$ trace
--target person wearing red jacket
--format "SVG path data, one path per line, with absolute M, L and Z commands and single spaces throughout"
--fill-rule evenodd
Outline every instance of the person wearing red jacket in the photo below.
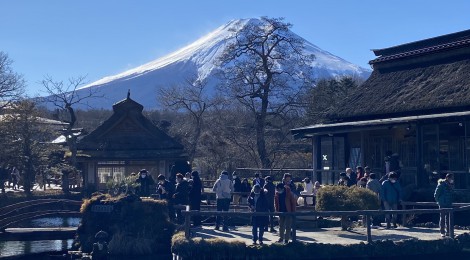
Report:
M 295 212 L 296 208 L 296 201 L 294 195 L 290 189 L 290 187 L 281 183 L 276 186 L 276 191 L 274 200 L 275 206 L 275 212 Z M 292 222 L 292 216 L 279 216 L 279 238 L 278 242 L 283 242 L 287 244 L 289 241 L 291 232 Z

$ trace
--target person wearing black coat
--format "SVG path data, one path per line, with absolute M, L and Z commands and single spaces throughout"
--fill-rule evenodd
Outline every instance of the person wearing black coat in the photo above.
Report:
M 264 190 L 260 187 L 261 186 L 257 184 L 253 186 L 253 189 L 248 198 L 248 203 L 252 212 L 269 212 L 268 203 Z M 258 240 L 260 245 L 263 245 L 263 241 L 264 229 L 268 224 L 269 220 L 268 216 L 252 216 L 252 226 L 253 244 L 257 244 Z
M 236 193 L 242 192 L 243 189 L 241 180 L 240 179 L 237 175 L 235 171 L 234 171 L 232 175 L 232 176 L 233 191 Z M 238 205 L 240 204 L 241 196 L 240 194 L 233 194 L 233 203 L 234 205 Z
M 174 189 L 175 185 L 166 179 L 166 177 L 162 174 L 160 174 L 157 178 L 158 181 L 157 192 L 159 195 L 160 199 L 164 200 L 167 202 L 169 215 L 170 219 L 173 220 L 175 219 L 175 213 L 173 199 Z
M 143 169 L 139 172 L 139 177 L 137 178 L 135 182 L 140 184 L 139 191 L 139 196 L 144 197 L 148 197 L 150 194 L 150 186 L 154 185 L 155 184 L 153 179 L 151 175 L 149 174 L 147 170 Z
M 201 196 L 203 189 L 201 180 L 197 171 L 193 171 L 191 174 L 192 183 L 191 187 L 189 191 L 189 200 L 190 210 L 200 210 L 201 198 Z M 201 224 L 201 217 L 199 216 L 193 216 L 193 225 L 196 226 L 200 226 Z
M 173 194 L 174 204 L 177 205 L 188 205 L 189 199 L 189 191 L 190 189 L 189 184 L 185 179 L 184 181 L 184 176 L 180 173 L 179 172 L 176 176 L 176 180 L 175 193 Z M 177 222 L 178 224 L 182 224 L 184 220 L 184 218 L 180 211 L 182 211 L 179 207 L 176 211 Z
M 275 186 L 273 182 L 273 180 L 271 176 L 267 176 L 266 178 L 265 176 L 265 184 L 263 188 L 264 188 L 268 204 L 268 208 L 270 212 L 274 212 L 274 206 Z M 271 232 L 277 232 L 274 228 L 274 216 L 269 216 L 270 233 Z M 266 226 L 264 231 L 268 231 L 268 227 Z
M 246 193 L 252 192 L 251 191 L 251 186 L 248 181 L 248 179 L 244 178 L 241 183 L 241 192 Z M 242 195 L 242 204 L 246 204 L 247 203 L 247 199 L 248 195 Z

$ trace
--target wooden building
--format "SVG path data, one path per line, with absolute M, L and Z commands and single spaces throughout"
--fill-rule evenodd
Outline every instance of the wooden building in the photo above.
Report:
M 170 178 L 170 170 L 173 165 L 187 162 L 187 157 L 183 145 L 176 141 L 161 130 L 142 114 L 143 106 L 131 99 L 129 93 L 127 98 L 113 105 L 113 113 L 111 117 L 89 134 L 85 136 L 77 143 L 78 153 L 77 161 L 85 179 L 85 184 L 96 186 L 98 188 L 104 188 L 109 180 L 119 180 L 133 173 L 137 173 L 144 168 L 148 170 L 155 180 L 159 174 L 163 174 Z
M 292 133 L 295 138 L 311 138 L 313 147 L 313 178 L 320 180 L 324 183 L 333 183 L 338 179 L 337 174 L 346 167 L 370 166 L 372 171 L 380 174 L 384 174 L 386 151 L 398 153 L 402 168 L 402 182 L 420 187 L 428 186 L 433 176 L 451 172 L 455 174 L 456 188 L 466 189 L 470 188 L 470 30 L 459 32 L 382 49 L 373 50 L 377 58 L 369 62 L 373 68 L 373 72 L 367 81 L 345 100 L 339 108 L 329 112 L 329 122 L 293 129 Z

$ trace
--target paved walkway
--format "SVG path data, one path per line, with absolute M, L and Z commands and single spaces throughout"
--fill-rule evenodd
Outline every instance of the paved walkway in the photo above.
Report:
M 306 230 L 297 230 L 297 240 L 303 242 L 309 243 L 344 244 L 357 244 L 361 242 L 366 242 L 366 229 L 358 227 L 348 231 L 342 231 L 338 228 L 321 228 Z M 413 228 L 399 227 L 395 229 L 376 228 L 372 229 L 372 240 L 382 240 L 386 239 L 395 241 L 399 240 L 416 238 L 422 240 L 432 240 L 441 239 L 439 229 L 437 228 Z M 218 231 L 208 226 L 201 227 L 203 228 L 192 229 L 192 237 L 213 238 L 222 238 L 230 241 L 237 240 L 242 241 L 248 244 L 252 244 L 251 226 L 242 226 L 231 229 L 229 232 Z M 265 232 L 264 239 L 264 244 L 270 244 L 276 242 L 279 238 L 276 233 Z M 464 230 L 455 230 L 455 235 L 464 233 Z

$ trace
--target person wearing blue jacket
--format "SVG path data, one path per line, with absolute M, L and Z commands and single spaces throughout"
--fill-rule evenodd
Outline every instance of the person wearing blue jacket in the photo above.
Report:
M 385 210 L 397 210 L 398 205 L 401 201 L 402 195 L 402 189 L 400 184 L 398 181 L 398 175 L 394 172 L 390 172 L 388 180 L 383 181 L 380 194 L 380 197 L 383 202 Z M 397 214 L 386 214 L 386 224 L 387 224 L 386 228 L 389 229 L 391 228 L 390 222 L 392 222 L 395 229 L 397 226 Z
M 439 179 L 434 195 L 435 200 L 438 204 L 439 208 L 452 208 L 454 188 L 453 189 L 454 183 L 454 176 L 452 173 L 448 173 L 445 177 L 445 179 Z M 441 237 L 449 236 L 449 228 L 450 222 L 449 224 L 448 214 L 442 212 L 440 215 L 440 222 L 439 222 Z
M 265 192 L 258 183 L 253 186 L 253 189 L 248 198 L 249 205 L 252 212 L 269 212 L 268 203 Z M 252 216 L 252 226 L 253 244 L 256 245 L 258 240 L 260 245 L 263 245 L 263 236 L 265 227 L 269 224 L 269 220 L 268 216 Z

